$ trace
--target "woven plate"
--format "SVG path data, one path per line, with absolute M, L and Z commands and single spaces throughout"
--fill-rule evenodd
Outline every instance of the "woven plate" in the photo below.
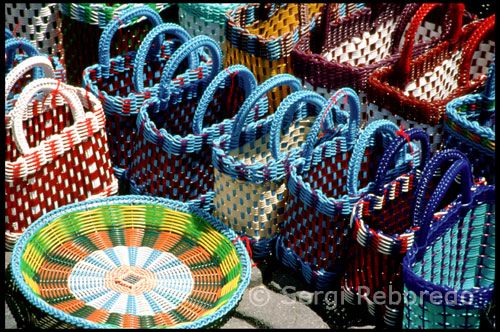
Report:
M 250 274 L 250 260 L 244 246 L 233 231 L 211 216 L 191 205 L 170 200 L 140 196 L 122 196 L 72 204 L 48 213 L 29 228 L 20 239 L 14 250 L 11 267 L 16 284 L 29 302 L 55 318 L 74 325 L 87 328 L 135 328 L 174 327 L 197 328 L 216 322 L 230 311 L 240 299 L 249 282 Z

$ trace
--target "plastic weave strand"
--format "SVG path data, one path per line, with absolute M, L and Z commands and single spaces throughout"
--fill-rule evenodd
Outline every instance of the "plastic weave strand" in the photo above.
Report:
M 39 78 L 26 87 L 20 96 L 12 113 L 12 145 L 16 144 L 19 154 L 15 159 L 5 161 L 6 233 L 6 248 L 10 249 L 27 227 L 44 214 L 61 206 L 95 197 L 105 197 L 115 194 L 118 189 L 118 183 L 112 173 L 105 131 L 105 117 L 98 99 L 79 88 L 74 88 L 52 79 Z M 40 127 L 28 126 L 28 136 L 24 132 L 23 122 L 30 115 Z M 70 125 L 60 128 L 69 121 Z M 31 108 L 33 112 L 27 112 Z
M 235 64 L 243 64 L 253 72 L 259 84 L 276 75 L 286 73 L 292 74 L 291 63 L 288 59 L 293 48 L 303 36 L 307 35 L 315 25 L 323 4 L 274 4 L 269 3 L 265 4 L 253 4 L 241 6 L 226 14 L 227 18 L 225 29 L 226 46 L 225 51 L 224 66 L 229 66 Z M 272 92 L 268 95 L 271 112 L 275 111 L 280 103 L 291 91 L 287 88 L 282 88 Z
M 444 131 L 442 123 L 446 105 L 449 101 L 464 95 L 477 92 L 485 83 L 488 66 L 494 56 L 495 42 L 493 36 L 495 15 L 486 19 L 475 21 L 465 26 L 456 33 L 450 33 L 446 40 L 442 41 L 425 54 L 412 61 L 408 57 L 411 47 L 408 41 L 408 33 L 399 61 L 393 65 L 378 69 L 369 76 L 369 82 L 367 92 L 367 111 L 369 121 L 382 118 L 387 118 L 411 128 L 420 128 L 429 133 L 433 152 L 441 149 L 442 138 Z
M 481 311 L 493 300 L 495 275 L 495 185 L 476 184 L 472 185 L 470 164 L 464 155 L 464 159 L 457 161 L 450 167 L 428 202 L 419 218 L 421 226 L 417 239 L 403 260 L 403 277 L 406 293 L 414 294 L 414 301 L 405 303 L 404 312 L 403 327 L 420 329 L 437 328 L 452 328 L 459 329 L 480 328 Z M 443 195 L 450 191 L 449 186 L 458 174 L 461 179 L 461 196 L 442 209 L 436 208 Z
M 359 303 L 356 297 L 363 299 L 368 306 L 369 312 L 387 326 L 396 326 L 400 323 L 402 312 L 402 302 L 395 302 L 389 296 L 395 292 L 402 294 L 403 288 L 401 262 L 406 252 L 411 246 L 414 240 L 414 234 L 417 228 L 412 223 L 411 215 L 416 185 L 420 179 L 422 170 L 429 158 L 430 147 L 427 134 L 423 130 L 411 129 L 405 132 L 400 133 L 387 149 L 379 163 L 375 176 L 374 185 L 370 191 L 362 196 L 354 205 L 352 212 L 350 226 L 353 241 L 342 281 L 347 301 L 352 304 Z M 412 167 L 409 171 L 392 180 L 385 178 L 391 160 L 401 148 L 407 146 L 406 142 L 417 138 L 421 143 L 419 157 L 414 161 L 410 159 Z M 381 294 L 385 296 L 383 301 L 375 300 L 375 294 Z M 415 157 L 414 149 L 411 157 Z
M 63 35 L 61 29 L 61 15 L 58 3 L 5 3 L 5 26 L 11 31 L 15 32 L 14 37 L 22 37 L 30 41 L 40 52 L 60 59 L 64 62 Z
M 454 99 L 446 105 L 446 112 L 444 116 L 445 141 L 444 146 L 447 148 L 454 148 L 466 153 L 473 167 L 473 174 L 477 177 L 485 177 L 488 183 L 495 184 L 495 69 L 495 62 L 491 62 L 485 87 L 482 93 L 468 95 Z
M 45 312 L 52 320 L 86 328 L 138 328 L 171 327 L 194 328 L 213 326 L 231 311 L 239 301 L 250 280 L 250 260 L 244 246 L 233 231 L 216 219 L 191 205 L 165 199 L 140 196 L 120 196 L 115 198 L 98 199 L 69 205 L 49 213 L 28 229 L 14 249 L 11 267 L 15 282 L 24 296 L 31 304 Z

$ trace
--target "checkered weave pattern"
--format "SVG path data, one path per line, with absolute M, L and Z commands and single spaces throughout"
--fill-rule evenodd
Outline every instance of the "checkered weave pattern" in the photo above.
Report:
M 416 221 L 420 227 L 416 240 L 403 260 L 403 278 L 406 292 L 414 294 L 413 301 L 405 302 L 403 328 L 453 328 L 460 329 L 479 328 L 482 311 L 493 300 L 495 275 L 495 186 L 483 182 L 473 184 L 470 161 L 462 153 L 460 158 L 450 166 L 430 198 L 419 208 L 420 214 L 415 211 Z M 452 203 L 439 207 L 444 195 L 451 193 L 455 198 Z M 453 150 L 444 150 L 432 158 L 438 160 L 451 153 L 458 153 Z M 460 177 L 460 188 L 454 191 L 450 186 L 456 177 Z M 427 186 L 426 182 L 422 181 L 417 190 L 421 197 Z M 424 173 L 438 163 L 431 160 Z
M 234 232 L 212 216 L 187 204 L 161 198 L 129 195 L 97 199 L 68 205 L 51 212 L 30 227 L 14 249 L 11 267 L 15 282 L 28 302 L 46 312 L 51 320 L 86 328 L 142 328 L 177 327 L 188 328 L 213 327 L 236 306 L 250 280 L 250 261 L 244 245 Z
M 495 62 L 491 62 L 484 90 L 481 93 L 468 95 L 454 99 L 446 105 L 446 112 L 444 116 L 445 141 L 444 148 L 454 148 L 466 153 L 466 154 L 472 165 L 473 173 L 475 177 L 485 177 L 488 183 L 492 184 L 495 183 Z
M 413 30 L 408 30 L 403 48 L 399 60 L 393 65 L 378 69 L 369 76 L 367 113 L 369 121 L 382 118 L 387 118 L 397 122 L 403 122 L 408 124 L 410 128 L 420 128 L 427 131 L 431 139 L 432 151 L 441 149 L 443 131 L 443 120 L 446 104 L 452 100 L 464 95 L 477 92 L 485 83 L 488 66 L 494 55 L 494 40 L 493 35 L 495 15 L 486 19 L 475 21 L 461 28 L 453 28 L 447 38 L 434 47 L 427 53 L 411 61 L 408 55 L 411 54 L 412 47 L 410 42 Z M 415 17 L 420 17 L 425 11 L 426 6 L 421 6 Z M 474 56 L 478 57 L 476 61 L 472 61 Z
M 5 3 L 5 24 L 6 28 L 14 32 L 13 37 L 22 37 L 30 41 L 39 51 L 52 57 L 56 57 L 64 61 L 63 35 L 61 29 L 61 15 L 58 3 Z
M 74 88 L 52 79 L 42 78 L 34 81 L 24 89 L 11 113 L 12 121 L 11 132 L 12 138 L 11 145 L 15 145 L 19 151 L 15 158 L 5 161 L 6 233 L 6 248 L 10 250 L 16 241 L 26 228 L 44 214 L 61 206 L 95 197 L 111 196 L 117 192 L 117 181 L 112 172 L 104 127 L 105 120 L 101 105 L 97 99 L 80 88 Z M 58 113 L 59 119 L 54 112 L 54 108 L 60 113 L 69 113 L 71 108 L 72 119 Z M 27 128 L 23 123 L 25 118 L 31 119 Z
M 346 292 L 346 299 L 350 304 L 355 304 L 359 301 L 355 297 L 360 297 L 367 303 L 369 312 L 389 326 L 398 326 L 401 319 L 402 309 L 402 303 L 393 302 L 388 300 L 391 292 L 398 292 L 402 293 L 403 287 L 401 276 L 401 263 L 404 255 L 414 241 L 414 233 L 417 228 L 412 223 L 411 215 L 415 193 L 415 189 L 423 169 L 430 156 L 430 147 L 427 134 L 423 130 L 411 129 L 399 134 L 397 138 L 391 142 L 379 163 L 375 176 L 374 186 L 355 203 L 352 212 L 350 225 L 353 242 L 349 252 L 349 256 L 341 282 Z M 411 147 L 410 170 L 392 180 L 386 179 L 386 175 L 390 162 L 396 153 L 406 146 L 412 139 L 421 141 L 419 155 L 415 157 L 415 151 Z M 375 293 L 384 295 L 386 300 L 381 303 L 375 300 Z

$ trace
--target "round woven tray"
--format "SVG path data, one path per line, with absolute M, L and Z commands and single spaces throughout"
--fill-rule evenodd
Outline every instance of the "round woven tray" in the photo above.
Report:
M 196 328 L 217 323 L 231 311 L 240 299 L 249 282 L 251 263 L 246 249 L 233 231 L 216 219 L 190 204 L 159 198 L 140 196 L 120 196 L 72 204 L 48 213 L 27 229 L 14 248 L 11 267 L 15 282 L 26 299 L 33 305 L 55 319 L 75 326 L 89 328 L 146 328 L 169 327 Z

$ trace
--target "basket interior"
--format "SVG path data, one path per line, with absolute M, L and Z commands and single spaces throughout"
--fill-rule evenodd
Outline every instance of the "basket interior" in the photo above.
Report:
M 151 204 L 130 205 L 122 204 L 111 204 L 80 211 L 66 213 L 41 228 L 28 239 L 21 258 L 21 269 L 23 278 L 31 292 L 49 307 L 61 310 L 70 316 L 82 318 L 89 322 L 127 328 L 158 327 L 172 327 L 196 321 L 211 314 L 230 300 L 238 288 L 242 272 L 241 262 L 235 248 L 227 238 L 217 231 L 206 221 L 194 215 Z

